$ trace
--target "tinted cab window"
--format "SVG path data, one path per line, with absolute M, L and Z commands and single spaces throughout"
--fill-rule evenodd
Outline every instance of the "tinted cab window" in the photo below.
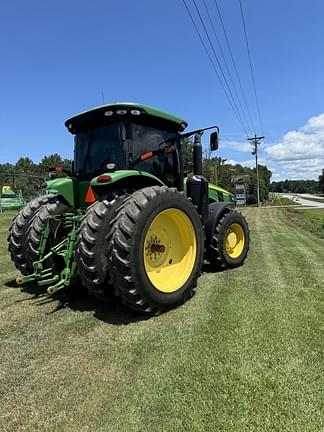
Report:
M 132 158 L 134 160 L 144 153 L 156 150 L 166 145 L 175 145 L 175 141 L 165 143 L 165 141 L 177 137 L 176 133 L 153 128 L 137 124 L 132 124 L 131 142 L 132 144 Z M 158 155 L 146 160 L 138 162 L 134 165 L 134 169 L 146 171 L 156 176 L 169 186 L 176 186 L 179 181 L 178 168 L 178 153 L 176 152 Z

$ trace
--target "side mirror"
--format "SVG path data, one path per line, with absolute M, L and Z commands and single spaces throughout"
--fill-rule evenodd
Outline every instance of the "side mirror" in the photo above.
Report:
M 219 139 L 219 131 L 215 131 L 210 134 L 210 150 L 213 151 L 217 150 L 218 149 Z

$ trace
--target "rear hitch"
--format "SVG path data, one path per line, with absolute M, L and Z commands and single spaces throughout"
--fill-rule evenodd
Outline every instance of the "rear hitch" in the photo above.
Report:
M 47 294 L 52 294 L 73 283 L 77 279 L 76 264 L 74 260 L 75 254 L 75 243 L 77 235 L 77 230 L 79 226 L 81 218 L 81 214 L 75 214 L 69 213 L 67 214 L 50 216 L 47 222 L 47 225 L 42 235 L 40 247 L 40 256 L 39 260 L 33 263 L 34 272 L 28 275 L 17 277 L 16 282 L 19 286 L 29 282 L 36 282 L 38 286 L 50 285 L 47 289 Z M 47 244 L 49 238 L 51 221 L 58 221 L 63 223 L 66 228 L 70 230 L 66 238 L 56 245 L 48 249 Z M 54 258 L 58 255 L 64 262 L 64 268 L 56 268 L 54 264 L 50 263 L 51 267 L 47 267 L 50 258 Z M 49 252 L 45 253 L 46 249 Z

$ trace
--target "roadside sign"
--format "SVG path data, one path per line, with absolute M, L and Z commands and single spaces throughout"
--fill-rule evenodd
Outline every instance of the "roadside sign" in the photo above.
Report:
M 245 185 L 243 184 L 237 184 L 235 185 L 236 193 L 236 203 L 240 205 L 245 205 L 246 203 L 246 196 Z
M 245 199 L 241 200 L 242 199 L 237 199 L 236 202 L 236 204 L 241 205 L 246 205 L 246 200 Z

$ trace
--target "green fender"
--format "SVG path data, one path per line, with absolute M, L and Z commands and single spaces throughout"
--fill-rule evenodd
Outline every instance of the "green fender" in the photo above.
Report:
M 119 170 L 112 172 L 104 173 L 90 180 L 80 181 L 76 178 L 68 177 L 57 178 L 52 180 L 48 180 L 46 189 L 47 193 L 52 193 L 60 195 L 72 208 L 85 207 L 88 205 L 84 202 L 89 183 L 94 189 L 99 188 L 107 188 L 111 189 L 120 187 L 125 188 L 131 187 L 132 188 L 139 189 L 147 186 L 158 185 L 163 186 L 164 184 L 159 178 L 147 172 L 134 170 Z M 99 176 L 109 176 L 110 180 L 105 182 L 98 181 Z
M 45 183 L 47 184 L 46 191 L 49 193 L 54 193 L 59 195 L 63 197 L 67 202 L 69 204 L 73 207 L 77 206 L 75 205 L 75 201 L 74 186 L 74 181 L 75 180 L 70 177 L 61 177 L 63 178 L 58 178 L 51 180 L 49 180 Z
M 208 186 L 208 196 L 210 203 L 215 202 L 234 202 L 235 200 L 235 196 L 230 192 L 226 190 L 219 186 L 209 183 Z M 184 180 L 184 190 L 186 194 L 187 188 L 186 186 L 188 178 L 187 176 Z
M 92 179 L 90 183 L 92 187 L 111 187 L 111 185 L 117 186 L 116 183 L 118 183 L 124 187 L 132 187 L 137 188 L 138 186 L 142 187 L 154 185 L 159 185 L 163 186 L 164 184 L 160 179 L 153 175 L 144 171 L 132 170 L 116 170 L 116 171 L 104 173 Z M 110 177 L 110 181 L 101 182 L 100 179 L 101 176 Z

